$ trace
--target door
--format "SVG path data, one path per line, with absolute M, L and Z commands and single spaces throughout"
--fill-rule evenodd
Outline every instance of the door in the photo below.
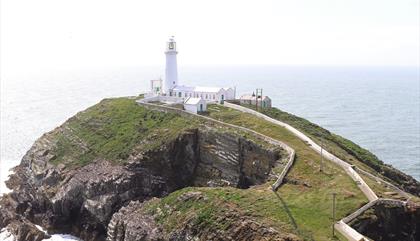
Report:
M 222 93 L 221 98 L 221 102 L 219 103 L 224 104 L 224 95 Z
M 203 112 L 203 104 L 200 104 L 200 112 Z

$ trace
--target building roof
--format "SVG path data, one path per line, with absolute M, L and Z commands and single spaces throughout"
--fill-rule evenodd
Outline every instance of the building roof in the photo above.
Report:
M 243 95 L 239 98 L 242 100 L 255 100 L 256 98 L 257 97 L 250 95 L 252 94 L 246 94 L 244 95 Z M 267 96 L 263 96 L 262 99 L 265 100 L 266 98 L 271 99 Z
M 184 101 L 184 104 L 191 105 L 196 105 L 203 99 L 199 98 L 189 97 Z
M 176 91 L 182 91 L 199 92 L 216 93 L 217 93 L 222 90 L 227 90 L 230 88 L 216 87 L 210 87 L 194 86 L 196 87 L 191 86 L 177 85 L 171 90 Z

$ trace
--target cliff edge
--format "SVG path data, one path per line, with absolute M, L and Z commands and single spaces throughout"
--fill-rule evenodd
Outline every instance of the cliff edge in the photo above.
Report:
M 227 123 L 248 128 L 285 143 L 296 151 L 296 161 L 285 182 L 277 192 L 273 192 L 270 187 L 287 162 L 289 153 L 280 147 L 242 129 L 220 124 L 190 115 L 184 115 L 153 110 L 137 105 L 134 98 L 106 99 L 71 118 L 62 125 L 39 138 L 23 158 L 6 184 L 13 192 L 0 197 L 0 230 L 5 227 L 19 240 L 43 240 L 49 236 L 35 225 L 41 226 L 50 233 L 69 233 L 86 240 L 130 241 L 135 240 L 327 240 L 344 237 L 331 237 L 331 192 L 338 193 L 337 218 L 345 217 L 367 203 L 365 196 L 343 170 L 331 163 L 325 163 L 325 170 L 319 173 L 319 155 L 303 142 L 284 129 L 254 117 L 217 105 L 209 106 L 208 116 Z M 344 147 L 329 137 L 334 135 L 313 125 L 314 131 L 307 124 L 299 126 L 313 137 L 329 139 L 327 147 L 335 154 L 350 162 L 361 166 L 368 174 L 380 176 L 410 193 L 412 199 L 417 201 L 420 184 L 405 174 L 387 175 L 387 166 L 379 162 L 374 166 L 363 160 L 359 151 Z M 389 219 L 395 221 L 398 216 L 407 217 L 406 223 L 418 217 L 418 211 L 412 211 L 406 216 L 399 212 L 378 211 L 378 220 Z M 391 186 L 378 184 L 372 179 L 373 188 L 378 196 L 403 198 L 392 192 Z M 383 221 L 369 222 L 372 237 L 377 237 Z M 419 234 L 414 228 L 408 228 L 405 240 L 414 240 Z M 365 219 L 358 219 L 353 225 L 359 230 L 365 230 Z

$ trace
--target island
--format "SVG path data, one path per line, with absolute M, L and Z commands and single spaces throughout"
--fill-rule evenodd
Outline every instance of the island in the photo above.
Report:
M 420 183 L 413 178 L 380 161 L 375 155 L 352 142 L 304 119 L 271 107 L 255 110 L 253 106 L 241 105 L 234 101 L 208 104 L 205 112 L 195 114 L 184 110 L 182 105 L 168 106 L 159 102 L 142 102 L 143 96 L 106 99 L 72 117 L 60 126 L 40 137 L 25 155 L 6 183 L 11 192 L 0 197 L 0 230 L 7 230 L 19 241 L 40 241 L 55 233 L 68 233 L 87 241 L 92 240 L 126 241 L 147 240 L 345 240 L 360 236 L 374 240 L 420 240 Z

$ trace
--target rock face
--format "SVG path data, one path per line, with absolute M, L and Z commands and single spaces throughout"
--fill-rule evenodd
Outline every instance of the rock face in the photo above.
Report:
M 107 241 L 133 241 L 142 240 L 146 241 L 169 240 L 173 241 L 196 240 L 268 240 L 291 241 L 302 240 L 293 234 L 282 234 L 278 231 L 255 221 L 253 217 L 242 214 L 240 210 L 233 208 L 219 216 L 217 222 L 222 223 L 229 221 L 230 225 L 225 228 L 214 229 L 201 224 L 197 224 L 193 217 L 179 224 L 176 229 L 169 231 L 155 221 L 157 219 L 152 215 L 147 213 L 144 207 L 145 203 L 132 202 L 114 215 L 108 227 L 108 236 Z M 200 192 L 188 192 L 178 197 L 182 201 L 192 200 L 197 203 L 204 203 L 208 201 L 206 196 Z M 171 212 L 180 212 L 176 209 Z M 171 206 L 166 208 L 172 209 Z
M 365 235 L 373 240 L 384 241 L 392 241 L 396 240 L 407 241 L 415 241 L 420 240 L 420 207 L 413 206 L 405 207 L 400 205 L 384 204 L 379 204 L 366 211 L 364 214 L 358 217 L 349 224 L 360 233 Z
M 150 151 L 133 150 L 124 164 L 116 164 L 108 160 L 97 160 L 79 168 L 68 169 L 61 165 L 54 165 L 50 162 L 55 158 L 50 153 L 54 140 L 48 133 L 37 141 L 24 157 L 20 165 L 14 169 L 15 173 L 6 184 L 14 191 L 1 198 L 0 228 L 6 227 L 15 234 L 22 234 L 17 236 L 18 240 L 41 240 L 47 236 L 33 225 L 39 224 L 51 232 L 60 232 L 71 233 L 85 240 L 105 240 L 107 227 L 113 214 L 132 201 L 142 202 L 153 197 L 162 197 L 178 189 L 189 186 L 229 186 L 243 188 L 266 182 L 272 169 L 282 156 L 281 150 L 265 148 L 240 136 L 216 131 L 210 128 L 203 130 L 191 129 L 181 134 L 173 142 Z M 141 216 L 138 222 L 127 223 L 128 227 L 143 227 L 138 230 L 124 228 L 124 239 L 118 230 L 124 227 L 117 225 L 111 240 L 139 240 L 128 238 L 147 235 L 151 241 L 160 236 L 151 217 Z M 259 226 L 256 232 L 272 232 Z M 191 231 L 175 236 L 187 238 Z M 251 224 L 244 224 L 241 230 L 247 230 Z M 181 238 L 174 238 L 173 240 L 186 240 Z M 135 202 L 131 205 L 142 205 Z

